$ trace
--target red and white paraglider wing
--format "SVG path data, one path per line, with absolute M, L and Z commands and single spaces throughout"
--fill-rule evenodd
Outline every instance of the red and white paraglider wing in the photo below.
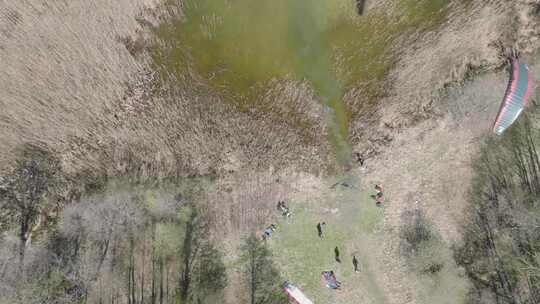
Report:
M 284 290 L 287 294 L 291 300 L 298 304 L 313 304 L 313 302 L 309 299 L 307 297 L 304 293 L 293 284 L 285 282 L 284 286 Z
M 493 126 L 493 130 L 497 135 L 501 135 L 519 116 L 527 104 L 532 92 L 533 83 L 531 74 L 527 65 L 523 63 L 520 63 L 518 59 L 512 57 L 511 62 L 512 70 L 510 80 L 503 100 Z

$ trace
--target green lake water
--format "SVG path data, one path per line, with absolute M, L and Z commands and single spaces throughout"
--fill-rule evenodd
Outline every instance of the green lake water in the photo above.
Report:
M 283 79 L 308 80 L 320 101 L 327 107 L 328 119 L 331 132 L 330 139 L 335 149 L 337 160 L 343 164 L 348 161 L 350 154 L 348 135 L 349 121 L 357 109 L 349 109 L 343 104 L 342 97 L 349 88 L 362 84 L 366 103 L 378 97 L 382 91 L 380 85 L 392 63 L 389 48 L 395 35 L 411 26 L 416 26 L 432 15 L 431 11 L 439 11 L 446 0 L 421 0 L 417 2 L 410 0 L 401 0 L 402 17 L 390 19 L 389 14 L 373 13 L 362 16 L 356 15 L 355 0 L 184 0 L 182 10 L 185 15 L 174 22 L 162 25 L 158 30 L 158 36 L 171 47 L 167 52 L 153 57 L 158 64 L 166 65 L 169 72 L 179 75 L 185 74 L 188 70 L 193 71 L 218 91 L 227 96 L 244 111 L 253 106 L 262 91 L 271 79 Z M 431 6 L 417 4 L 424 2 Z

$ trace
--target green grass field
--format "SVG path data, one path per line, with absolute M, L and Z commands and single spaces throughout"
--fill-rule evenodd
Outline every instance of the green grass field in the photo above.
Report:
M 379 226 L 383 215 L 383 208 L 375 206 L 373 199 L 369 197 L 371 189 L 361 189 L 359 180 L 348 177 L 347 182 L 356 188 L 338 186 L 329 190 L 327 194 L 316 201 L 290 202 L 293 214 L 289 219 L 281 219 L 278 223 L 278 229 L 268 242 L 273 252 L 275 260 L 285 278 L 298 285 L 314 303 L 386 303 L 383 293 L 375 282 L 373 274 L 376 270 L 372 262 L 374 258 L 370 253 L 381 244 L 377 243 Z M 322 284 L 320 278 L 321 272 L 327 270 L 333 270 L 336 274 L 338 280 L 342 282 L 342 290 L 338 291 L 329 289 Z M 360 272 L 356 274 L 353 270 L 352 259 L 353 253 L 360 262 Z M 324 234 L 323 238 L 318 238 L 316 224 L 323 221 L 327 223 L 323 228 Z M 340 251 L 341 263 L 336 262 L 334 258 L 334 249 L 337 245 Z

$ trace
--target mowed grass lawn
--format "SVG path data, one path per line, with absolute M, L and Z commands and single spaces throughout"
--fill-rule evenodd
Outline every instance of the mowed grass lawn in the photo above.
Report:
M 293 215 L 289 218 L 279 220 L 277 230 L 268 242 L 273 253 L 274 259 L 281 271 L 284 278 L 298 285 L 314 303 L 385 303 L 384 296 L 374 279 L 373 274 L 375 270 L 373 253 L 381 243 L 377 241 L 379 226 L 384 210 L 376 205 L 370 196 L 372 189 L 362 189 L 358 180 L 349 177 L 346 182 L 355 187 L 348 187 L 338 186 L 333 189 L 328 188 L 328 193 L 322 197 L 301 202 L 289 202 Z M 338 280 L 342 282 L 342 290 L 338 291 L 327 288 L 321 282 L 321 272 L 326 270 L 333 270 L 336 274 Z M 360 263 L 360 273 L 353 272 L 352 257 L 354 253 Z M 327 222 L 323 227 L 324 235 L 322 239 L 318 237 L 316 228 L 317 222 Z M 334 258 L 334 249 L 337 245 L 340 251 L 341 263 L 336 262 Z

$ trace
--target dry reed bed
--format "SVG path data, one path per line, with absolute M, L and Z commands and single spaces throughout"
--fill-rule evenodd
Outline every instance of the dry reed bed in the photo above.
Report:
M 174 81 L 163 81 L 157 78 L 149 62 L 148 47 L 159 44 L 150 34 L 150 27 L 172 16 L 182 15 L 180 11 L 158 6 L 152 1 L 61 1 L 57 2 L 37 1 L 13 1 L 0 3 L 0 67 L 4 72 L 0 77 L 0 135 L 0 167 L 7 167 L 14 158 L 13 149 L 23 143 L 37 144 L 62 155 L 65 170 L 71 173 L 89 172 L 110 176 L 130 174 L 142 177 L 158 177 L 208 174 L 239 167 L 285 167 L 291 164 L 310 170 L 319 170 L 320 164 L 328 162 L 330 153 L 325 135 L 325 128 L 320 118 L 322 110 L 305 84 L 283 82 L 276 84 L 274 92 L 269 92 L 263 104 L 269 108 L 268 115 L 257 115 L 239 112 L 213 94 L 189 89 L 199 84 L 185 83 L 182 88 Z M 309 127 L 302 130 L 293 128 L 291 123 L 278 114 L 314 112 L 301 123 Z

